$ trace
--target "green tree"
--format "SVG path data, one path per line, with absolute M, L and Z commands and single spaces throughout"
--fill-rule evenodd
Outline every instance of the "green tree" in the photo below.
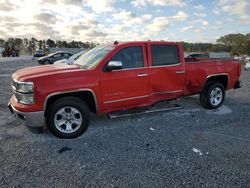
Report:
M 3 48 L 4 48 L 6 41 L 4 39 L 0 39 L 0 47 Z
M 47 48 L 56 47 L 56 45 L 55 41 L 54 41 L 50 39 L 49 38 L 46 42 L 46 44 Z
M 243 54 L 247 53 L 247 49 L 248 41 L 247 36 L 239 33 L 240 34 L 230 34 L 220 37 L 217 41 L 218 44 L 224 45 L 230 48 L 231 50 L 231 54 Z

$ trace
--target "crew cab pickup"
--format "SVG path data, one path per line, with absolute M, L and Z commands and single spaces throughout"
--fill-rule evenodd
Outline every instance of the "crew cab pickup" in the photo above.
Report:
M 97 46 L 84 54 L 71 65 L 54 65 L 38 66 L 19 70 L 12 75 L 12 86 L 14 93 L 10 100 L 8 105 L 11 112 L 21 119 L 25 120 L 27 126 L 34 127 L 42 127 L 46 124 L 53 134 L 62 138 L 73 138 L 79 136 L 87 129 L 90 119 L 90 112 L 100 114 L 107 114 L 111 112 L 127 109 L 148 106 L 163 100 L 172 100 L 182 96 L 200 94 L 200 102 L 203 107 L 210 109 L 218 108 L 222 105 L 225 95 L 225 91 L 234 88 L 240 88 L 240 83 L 239 79 L 241 72 L 241 67 L 238 60 L 224 59 L 207 59 L 189 58 L 185 59 L 181 44 L 172 42 L 158 42 L 148 41 L 146 42 L 124 42 Z

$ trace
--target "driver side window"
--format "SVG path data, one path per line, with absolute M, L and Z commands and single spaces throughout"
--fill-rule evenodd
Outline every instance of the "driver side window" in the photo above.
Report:
M 129 69 L 141 67 L 144 67 L 143 61 L 142 48 L 143 47 L 137 46 L 135 47 L 128 47 L 123 49 L 113 56 L 110 61 L 121 61 L 123 66 L 123 69 Z

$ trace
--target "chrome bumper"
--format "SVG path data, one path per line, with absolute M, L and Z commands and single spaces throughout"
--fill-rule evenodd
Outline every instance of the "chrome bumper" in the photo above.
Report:
M 24 122 L 26 126 L 31 127 L 43 127 L 44 123 L 44 111 L 32 112 L 21 112 L 17 110 L 11 105 L 9 104 L 8 106 L 12 114 L 16 115 L 14 116 L 16 117 Z

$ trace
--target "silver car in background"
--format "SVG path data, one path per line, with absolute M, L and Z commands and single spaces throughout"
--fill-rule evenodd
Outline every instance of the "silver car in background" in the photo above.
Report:
M 65 59 L 59 60 L 53 63 L 56 65 L 63 64 L 65 64 L 72 65 L 75 60 L 77 59 L 87 51 L 81 51 L 69 57 L 69 59 Z

